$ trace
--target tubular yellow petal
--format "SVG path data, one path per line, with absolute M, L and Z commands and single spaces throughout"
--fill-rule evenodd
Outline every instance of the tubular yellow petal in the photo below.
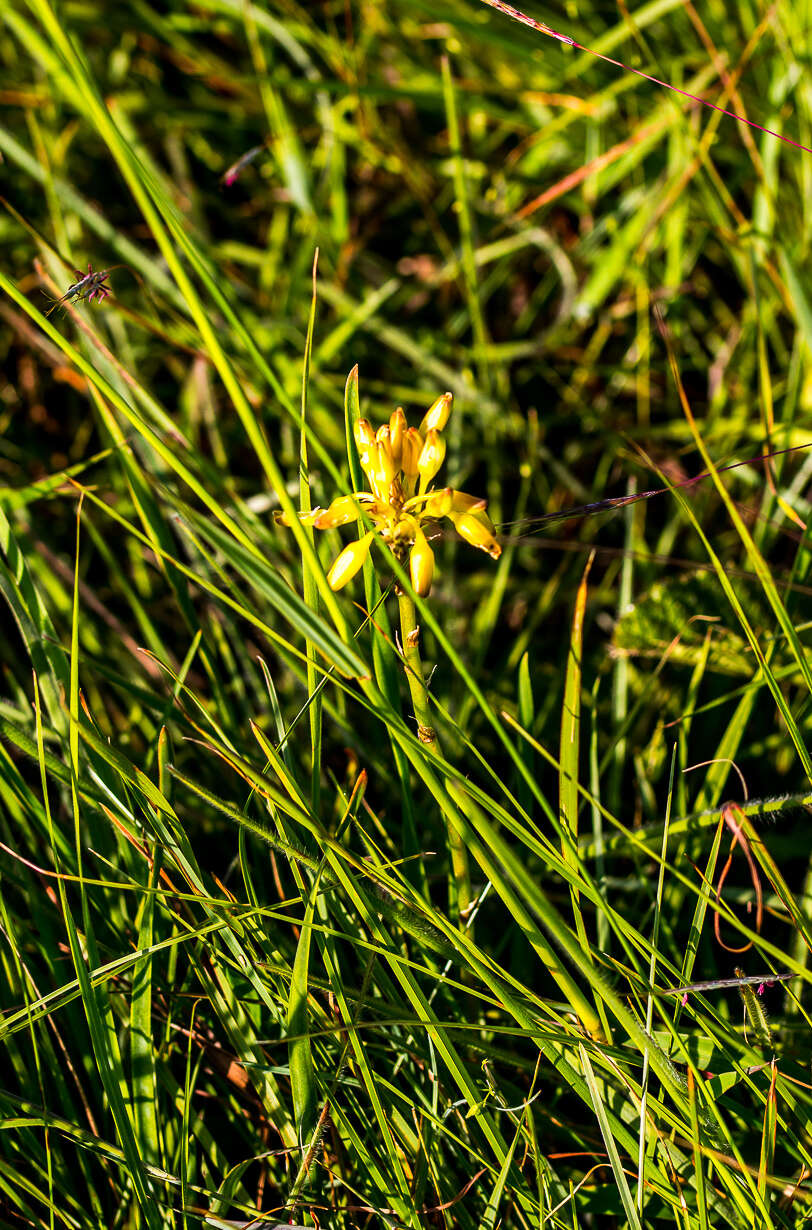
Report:
M 501 547 L 487 527 L 482 524 L 476 514 L 468 513 L 452 514 L 452 519 L 458 532 L 470 545 L 486 551 L 492 558 L 497 559 L 501 553 Z
M 407 420 L 402 408 L 398 407 L 390 416 L 389 427 L 389 436 L 393 459 L 397 468 L 401 469 L 403 442 L 407 427 Z
M 409 562 L 411 583 L 418 595 L 425 598 L 430 593 L 434 569 L 434 554 L 423 532 L 418 528 L 416 532 L 414 545 L 411 550 Z
M 320 510 L 313 522 L 315 528 L 322 530 L 334 528 L 348 523 L 356 519 L 358 515 L 358 502 L 353 495 L 345 495 L 334 500 L 326 510 Z
M 423 491 L 442 466 L 446 450 L 446 443 L 437 429 L 431 429 L 426 436 L 425 441 L 418 460 L 418 472 L 420 476 L 420 490 Z
M 453 507 L 453 499 L 454 493 L 451 488 L 446 488 L 439 491 L 435 491 L 425 500 L 424 509 L 425 515 L 432 517 L 443 517 L 449 514 Z
M 379 466 L 379 471 L 385 494 L 385 498 L 388 498 L 389 488 L 394 480 L 399 468 L 395 465 L 390 444 L 388 427 L 383 427 L 379 433 L 380 439 L 378 444 Z
M 373 442 L 360 452 L 360 463 L 371 484 L 372 490 L 376 497 L 381 500 L 386 500 L 388 493 L 381 481 L 380 451 L 378 443 Z
M 401 467 L 403 472 L 409 480 L 416 478 L 418 473 L 418 463 L 423 447 L 423 438 L 415 428 L 410 426 L 403 437 Z
M 454 491 L 451 508 L 454 513 L 467 513 L 473 515 L 492 533 L 494 528 L 492 522 L 485 511 L 487 504 L 487 500 L 461 491 Z
M 443 430 L 446 425 L 450 415 L 452 406 L 452 396 L 451 392 L 446 392 L 436 399 L 425 415 L 420 426 L 420 432 L 424 435 L 431 430 Z
M 354 426 L 354 436 L 356 444 L 360 453 L 369 448 L 375 441 L 375 433 L 369 421 L 365 419 L 359 419 Z
M 368 554 L 373 536 L 373 531 L 370 531 L 361 538 L 347 546 L 338 556 L 331 567 L 327 575 L 328 584 L 332 590 L 337 591 L 347 584 L 361 568 Z

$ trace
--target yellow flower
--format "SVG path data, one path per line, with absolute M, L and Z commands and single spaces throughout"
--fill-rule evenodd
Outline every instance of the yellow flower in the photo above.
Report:
M 367 420 L 361 419 L 355 424 L 354 435 L 362 468 L 368 478 L 371 490 L 339 496 L 326 508 L 299 514 L 302 521 L 319 529 L 332 529 L 355 520 L 360 508 L 375 527 L 343 550 L 334 562 L 326 578 L 334 591 L 348 583 L 361 567 L 376 535 L 389 545 L 398 560 L 405 566 L 407 558 L 412 585 L 420 597 L 429 595 L 434 571 L 434 556 L 424 529 L 427 524 L 447 517 L 464 540 L 497 559 L 502 551 L 485 510 L 486 500 L 449 488 L 435 489 L 431 484 L 444 462 L 446 446 L 442 433 L 452 410 L 452 393 L 445 393 L 436 399 L 421 422 L 420 430 L 408 426 L 402 408 L 398 407 L 384 426 L 375 431 Z M 280 523 L 287 524 L 285 515 L 277 515 Z

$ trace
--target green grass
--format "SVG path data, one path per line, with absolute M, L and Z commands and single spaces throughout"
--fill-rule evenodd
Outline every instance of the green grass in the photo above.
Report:
M 812 1221 L 808 994 L 812 705 L 808 536 L 812 386 L 812 160 L 804 151 L 514 22 L 475 0 L 141 2 L 11 0 L 0 11 L 0 290 L 0 573 L 4 634 L 0 647 L 0 1225 L 75 1229 L 302 1225 L 326 1228 L 797 1227 Z M 280 525 L 272 514 L 320 505 L 360 484 L 351 426 L 360 413 L 378 425 L 400 404 L 414 424 L 444 389 L 454 393 L 443 482 L 486 497 L 504 546 L 498 562 L 443 533 L 432 596 L 415 604 L 429 704 L 404 670 L 391 559 L 378 547 L 351 586 L 334 595 L 325 574 L 349 533 Z M 531 15 L 586 46 L 812 146 L 812 108 L 806 52 L 812 5 L 565 4 L 552 11 L 526 0 Z M 673 490 L 611 516 L 539 524 L 545 512 L 662 486 Z M 111 299 L 43 314 L 89 264 L 110 272 Z M 665 990 L 734 974 L 795 973 L 760 995 L 733 987 L 665 996 Z M 264 148 L 229 187 L 223 173 L 256 144 Z M 419 740 L 413 700 L 436 733 L 434 745 Z M 460 918 L 469 876 L 475 905 Z

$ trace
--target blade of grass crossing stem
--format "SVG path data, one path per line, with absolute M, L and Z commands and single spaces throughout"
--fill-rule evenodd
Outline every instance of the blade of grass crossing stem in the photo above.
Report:
M 258 557 L 233 540 L 220 526 L 184 505 L 184 513 L 178 528 L 184 530 L 191 539 L 193 533 L 222 551 L 229 562 L 230 567 L 265 598 L 300 634 L 305 640 L 309 639 L 338 671 L 345 675 L 353 676 L 358 669 L 351 664 L 360 664 L 361 670 L 367 671 L 349 637 L 344 640 L 320 617 L 315 614 L 279 574 L 278 570 L 266 559 Z M 272 631 L 271 637 L 296 653 L 295 647 Z M 243 613 L 252 611 L 248 604 L 236 605 L 232 599 L 230 604 Z M 199 576 L 192 571 L 199 585 L 208 585 L 205 574 Z M 173 563 L 183 571 L 183 566 L 173 559 Z M 257 620 L 255 614 L 249 614 L 250 618 Z M 198 542 L 197 547 L 202 553 L 202 548 Z
M 254 354 L 256 346 L 228 303 L 191 240 L 185 220 L 177 216 L 174 205 L 151 179 L 129 143 L 121 133 L 104 102 L 87 65 L 62 27 L 47 0 L 30 0 L 32 9 L 36 12 L 71 71 L 79 88 L 79 101 L 110 150 L 181 292 L 213 362 L 274 492 L 291 522 L 291 529 L 303 554 L 310 562 L 324 603 L 340 634 L 346 633 L 343 614 L 296 513 L 281 472 L 239 381 L 237 374 L 222 347 L 211 313 L 206 310 L 176 251 L 176 244 L 184 251 L 211 295 Z M 286 405 L 289 400 L 280 384 L 276 393 Z
M 519 721 L 526 731 L 532 731 L 535 715 L 535 707 L 529 663 L 529 654 L 526 650 L 519 662 L 517 690 Z M 516 792 L 519 804 L 523 811 L 532 820 L 533 799 L 525 781 L 520 781 Z M 532 746 L 523 740 L 520 746 L 520 755 L 531 773 L 534 756 Z
M 306 431 L 310 372 L 317 301 L 317 272 L 319 251 L 317 247 L 314 256 L 312 274 L 312 294 L 305 345 L 302 376 L 299 479 L 300 489 L 300 506 L 303 511 L 310 511 L 312 507 L 309 477 Z M 316 648 L 308 638 L 306 642 L 307 664 L 307 688 L 310 701 L 309 714 L 311 741 L 311 804 L 314 814 L 319 814 L 320 806 L 322 713 L 321 697 L 316 692 L 319 680 L 315 662 Z M 318 584 L 309 559 L 303 554 L 302 559 L 304 600 L 317 617 L 319 609 L 319 595 Z M 314 545 L 314 533 L 311 526 L 304 526 L 306 538 Z
M 582 1066 L 599 1126 L 609 1158 L 615 1181 L 631 1230 L 643 1230 L 622 1165 L 615 1139 L 611 1131 L 604 1106 L 587 1051 L 583 1043 L 579 1043 L 579 1052 Z
M 673 791 L 677 746 L 675 742 L 672 751 L 669 785 L 664 822 L 660 867 L 655 902 L 651 944 L 651 957 L 649 969 L 649 986 L 653 987 L 655 982 L 668 837 Z M 639 1216 L 643 1215 L 644 1168 L 646 1149 L 646 1109 L 648 1090 L 649 1064 L 648 1048 L 643 1055 L 643 1066 L 641 1078 L 639 1147 L 638 1154 L 638 1172 L 636 1206 Z M 653 1021 L 653 996 L 650 991 L 647 997 L 646 1024 L 646 1034 L 651 1036 Z
M 691 1138 L 693 1157 L 693 1165 L 696 1189 L 698 1218 L 700 1230 L 709 1230 L 707 1203 L 707 1197 L 705 1189 L 705 1177 L 703 1169 L 703 1158 L 701 1144 L 699 1118 L 697 1107 L 696 1086 L 693 1070 L 689 1065 L 688 1074 L 688 1096 L 690 1116 Z
M 758 1174 L 758 1191 L 763 1201 L 767 1203 L 767 1179 L 773 1174 L 776 1138 L 777 1114 L 777 1103 L 776 1092 L 777 1068 L 774 1057 L 770 1066 L 771 1079 L 765 1106 L 760 1156 Z
M 588 578 L 594 558 L 594 551 L 589 557 L 578 588 L 571 626 L 560 729 L 559 782 L 559 816 L 562 832 L 562 857 L 569 866 L 577 865 L 578 821 L 578 788 L 580 773 L 580 737 L 583 625 L 586 605 Z M 585 952 L 589 953 L 583 920 L 578 903 L 578 890 L 571 885 L 571 894 L 577 931 Z
M 591 713 L 589 759 L 590 789 L 590 801 L 595 867 L 595 883 L 600 893 L 604 895 L 606 886 L 603 817 L 600 801 L 601 793 L 599 759 L 599 734 L 598 701 L 601 679 L 598 673 L 593 684 L 590 709 Z M 598 949 L 603 955 L 608 956 L 609 932 L 609 923 L 604 910 L 597 910 L 596 933 Z M 523 738 L 522 745 L 526 744 L 527 740 Z
M 569 867 L 577 867 L 579 781 L 580 775 L 580 747 L 583 629 L 588 591 L 588 579 L 594 559 L 593 551 L 588 559 L 578 588 L 571 626 L 560 731 L 559 784 L 559 808 L 562 833 L 562 856 Z M 577 887 L 571 882 L 570 893 L 577 935 L 585 956 L 592 964 L 592 956 L 582 912 Z M 605 1036 L 611 1040 L 611 1033 L 603 1004 L 597 997 L 596 1004 Z
M 316 1084 L 310 1035 L 310 1017 L 308 1003 L 308 976 L 313 923 L 321 873 L 320 868 L 315 877 L 307 900 L 292 968 L 287 1017 L 289 1067 L 295 1119 L 300 1146 L 306 1141 L 314 1125 L 316 1102 Z

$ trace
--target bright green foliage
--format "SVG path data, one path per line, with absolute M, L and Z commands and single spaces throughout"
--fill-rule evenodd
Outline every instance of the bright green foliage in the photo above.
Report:
M 508 19 L 475 0 L 164 0 L 10 0 L 0 7 L 0 359 L 0 964 L 0 1224 L 80 1230 L 252 1225 L 360 1228 L 795 1227 L 812 1218 L 809 1067 L 811 707 L 809 495 L 812 392 L 812 158 L 801 150 Z M 595 3 L 532 12 L 581 43 L 812 146 L 807 6 L 652 2 L 630 7 Z M 487 498 L 490 556 L 460 548 L 421 512 L 418 567 L 376 542 L 352 587 L 334 593 L 327 569 L 349 539 L 334 499 L 363 488 L 358 423 L 415 421 L 446 388 L 454 395 L 440 459 L 444 485 Z M 539 524 L 535 519 L 587 501 L 673 486 L 615 516 Z M 660 993 L 741 970 L 797 976 L 770 988 L 729 988 Z M 47 310 L 90 264 L 111 292 Z M 397 636 L 393 580 L 406 587 L 416 658 Z M 295 512 L 333 506 L 323 535 Z M 763 890 L 763 929 L 756 931 L 754 875 Z

